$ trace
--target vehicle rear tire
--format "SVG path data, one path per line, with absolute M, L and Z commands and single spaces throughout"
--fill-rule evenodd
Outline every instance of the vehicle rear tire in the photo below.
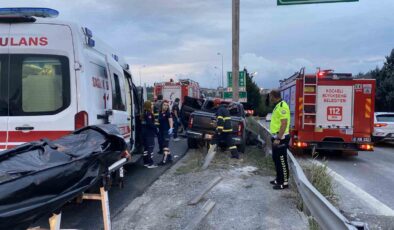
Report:
M 187 141 L 189 150 L 190 149 L 197 149 L 198 147 L 198 142 L 197 140 L 192 138 L 188 138 Z

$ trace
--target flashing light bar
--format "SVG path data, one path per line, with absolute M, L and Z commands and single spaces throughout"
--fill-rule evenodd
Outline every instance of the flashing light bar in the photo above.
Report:
M 48 8 L 44 8 L 24 7 L 17 7 L 15 8 L 0 8 L 0 16 L 5 17 L 3 16 L 16 17 L 35 17 L 50 18 L 54 18 L 58 16 L 59 12 L 56 10 Z

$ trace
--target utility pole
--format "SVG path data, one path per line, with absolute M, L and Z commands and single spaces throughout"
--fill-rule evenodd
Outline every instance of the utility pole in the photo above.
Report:
M 240 38 L 239 40 L 240 32 L 240 0 L 232 0 L 232 69 L 233 91 L 233 101 L 238 102 L 239 100 L 239 84 L 238 86 L 239 78 L 239 50 Z

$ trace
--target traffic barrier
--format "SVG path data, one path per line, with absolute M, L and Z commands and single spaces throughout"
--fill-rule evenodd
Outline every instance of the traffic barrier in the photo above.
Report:
M 288 150 L 289 163 L 292 173 L 292 177 L 293 177 L 299 192 L 306 207 L 322 229 L 329 230 L 335 229 L 338 230 L 342 229 L 353 230 L 359 229 L 360 230 L 368 230 L 367 224 L 360 222 L 351 222 L 345 217 L 313 186 L 304 174 L 303 170 L 292 153 Z M 264 147 L 266 151 L 264 152 L 271 154 L 271 135 L 267 127 L 260 123 L 261 122 L 256 121 L 258 124 L 258 130 L 259 140 L 262 141 Z

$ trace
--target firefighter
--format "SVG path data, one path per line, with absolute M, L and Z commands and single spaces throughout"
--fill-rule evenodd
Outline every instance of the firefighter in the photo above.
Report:
M 144 147 L 143 158 L 144 166 L 148 168 L 155 168 L 158 166 L 154 164 L 153 157 L 153 153 L 155 145 L 155 137 L 157 133 L 157 128 L 155 124 L 155 120 L 154 115 L 152 112 L 153 108 L 152 103 L 149 101 L 145 101 L 144 104 L 144 111 L 142 119 L 142 136 Z
M 162 142 L 163 158 L 159 165 L 164 165 L 168 163 L 172 163 L 172 156 L 169 147 L 170 136 L 173 134 L 173 121 L 172 116 L 170 112 L 169 106 L 169 102 L 167 101 L 163 101 L 160 113 L 159 114 L 159 137 L 161 144 Z
M 290 137 L 289 133 L 290 119 L 290 110 L 288 104 L 282 100 L 280 90 L 272 90 L 270 94 L 270 100 L 275 106 L 273 110 L 270 125 L 270 130 L 272 137 L 272 157 L 275 165 L 276 173 L 276 179 L 269 182 L 274 185 L 273 189 L 277 190 L 284 189 L 288 188 L 289 171 L 287 157 L 287 149 L 289 145 Z
M 162 95 L 158 95 L 157 98 L 156 102 L 155 102 L 153 110 L 154 112 L 155 124 L 158 130 L 159 130 L 159 125 L 160 127 L 159 120 L 159 115 L 161 111 L 163 101 L 163 97 Z M 163 145 L 160 138 L 158 133 L 158 138 L 159 150 L 158 154 L 163 154 Z
M 231 151 L 231 158 L 239 159 L 239 154 L 236 146 L 232 137 L 233 133 L 232 135 L 233 130 L 232 128 L 230 112 L 229 111 L 224 104 L 221 104 L 221 99 L 215 99 L 214 102 L 214 107 L 218 109 L 217 110 L 215 114 L 217 121 L 216 133 L 215 134 L 213 138 L 211 143 L 211 147 L 215 148 L 218 144 L 222 142 L 226 143 L 226 147 Z

